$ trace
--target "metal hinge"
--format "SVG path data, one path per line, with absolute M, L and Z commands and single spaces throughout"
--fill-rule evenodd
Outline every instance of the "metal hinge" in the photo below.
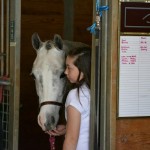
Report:
M 10 42 L 14 42 L 15 38 L 15 21 L 13 20 L 14 21 L 10 21 Z

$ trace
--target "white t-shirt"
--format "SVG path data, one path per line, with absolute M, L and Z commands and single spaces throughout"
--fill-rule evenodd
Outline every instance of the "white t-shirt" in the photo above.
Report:
M 64 110 L 67 110 L 67 107 L 70 105 L 76 108 L 81 114 L 81 119 L 80 130 L 79 137 L 78 141 L 77 148 L 76 150 L 89 150 L 89 132 L 90 116 L 90 90 L 85 86 L 87 85 L 83 85 L 80 87 L 79 94 L 79 98 L 78 96 L 78 92 L 77 88 L 70 91 L 68 95 L 66 100 L 65 107 L 66 109 Z M 67 119 L 67 112 L 65 111 L 66 121 Z

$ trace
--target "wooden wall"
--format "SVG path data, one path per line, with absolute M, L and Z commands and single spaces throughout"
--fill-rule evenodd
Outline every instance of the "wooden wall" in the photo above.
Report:
M 150 150 L 150 119 L 148 118 L 133 118 L 129 119 L 125 118 L 127 119 L 119 119 L 117 120 L 117 124 L 116 128 L 117 130 L 116 147 L 117 150 Z
M 35 52 L 31 44 L 31 37 L 34 32 L 37 32 L 43 41 L 50 39 L 53 39 L 53 35 L 56 33 L 61 35 L 63 38 L 64 18 L 64 0 L 22 0 L 22 5 L 21 7 L 22 11 L 21 20 L 21 87 L 20 100 L 21 106 L 20 110 L 19 139 L 19 150 L 35 150 L 33 149 L 40 150 L 49 150 L 49 142 L 48 140 L 49 136 L 45 134 L 37 124 L 38 106 L 38 98 L 36 94 L 35 88 L 35 84 L 33 79 L 30 75 L 32 67 L 33 62 L 36 56 Z M 74 3 L 74 40 L 83 42 L 91 45 L 91 34 L 85 29 L 92 24 L 92 0 L 75 0 Z M 62 141 L 61 143 L 62 138 L 60 138 L 60 144 L 59 149 L 61 149 Z
M 112 60 L 111 68 L 112 74 L 111 72 L 112 78 L 112 98 L 111 103 L 112 109 L 111 113 L 114 114 L 112 124 L 112 128 L 116 128 L 112 131 L 116 130 L 115 131 L 112 136 L 111 139 L 114 143 L 113 142 L 114 147 L 111 147 L 111 150 L 150 150 L 150 117 L 132 118 L 134 117 L 128 118 L 117 118 L 117 107 L 118 101 L 117 103 L 118 83 L 118 65 L 119 67 L 118 60 L 119 60 L 118 55 L 119 55 L 118 51 L 119 47 L 118 48 L 119 42 L 119 36 L 118 32 L 119 28 L 119 22 L 118 18 L 120 18 L 119 9 L 119 1 L 113 0 L 111 0 L 109 6 L 110 6 L 109 11 L 109 18 L 111 29 L 110 28 L 111 35 L 110 35 L 112 46 L 111 44 Z

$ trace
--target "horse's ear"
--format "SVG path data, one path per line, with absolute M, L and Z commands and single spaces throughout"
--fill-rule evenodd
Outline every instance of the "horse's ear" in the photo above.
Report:
M 41 45 L 42 42 L 41 41 L 39 37 L 38 33 L 33 33 L 32 38 L 32 45 L 35 50 L 38 50 Z
M 59 47 L 57 48 L 62 49 L 63 47 L 63 41 L 60 35 L 56 34 L 54 36 L 54 43 Z

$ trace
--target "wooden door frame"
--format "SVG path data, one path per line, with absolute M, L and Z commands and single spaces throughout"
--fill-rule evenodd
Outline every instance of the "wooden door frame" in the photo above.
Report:
M 21 29 L 20 31 L 21 25 L 21 1 L 19 0 L 11 0 L 10 5 L 10 24 L 12 25 L 9 30 L 10 30 L 10 38 L 9 36 L 10 44 L 10 77 L 12 84 L 10 87 L 10 109 L 9 114 L 10 118 L 9 131 L 9 150 L 18 150 L 19 136 L 19 116 L 20 92 L 20 45 L 21 35 L 20 37 Z
M 102 37 L 101 46 L 101 59 L 102 57 L 101 66 L 101 90 L 99 91 L 101 94 L 100 111 L 99 115 L 100 119 L 100 129 L 99 133 L 100 137 L 100 149 L 103 150 L 116 150 L 116 115 L 117 93 L 117 63 L 118 35 L 118 13 L 119 1 L 113 0 L 102 0 L 100 5 L 104 6 L 108 5 L 110 7 L 109 8 L 108 12 L 103 12 L 102 21 L 102 29 L 101 33 Z M 98 82 L 94 80 L 92 80 L 91 91 L 91 126 L 90 137 L 91 135 L 90 148 L 94 150 L 95 138 L 97 135 L 95 128 L 95 121 L 96 117 L 95 108 L 96 104 L 95 103 L 95 82 Z M 92 63 L 94 67 L 95 65 L 95 46 L 98 42 L 94 35 L 93 34 L 92 41 Z M 95 21 L 96 12 L 95 11 L 95 6 L 96 0 L 93 0 L 93 21 Z M 94 79 L 96 70 L 92 67 L 92 79 Z

